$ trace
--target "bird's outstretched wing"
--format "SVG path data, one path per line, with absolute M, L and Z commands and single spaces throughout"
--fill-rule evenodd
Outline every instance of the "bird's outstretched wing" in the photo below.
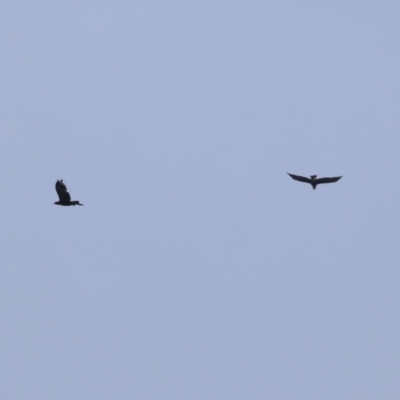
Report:
M 55 187 L 56 190 L 59 198 L 60 202 L 70 202 L 71 198 L 66 186 L 63 182 L 63 180 L 57 180 Z
M 342 176 L 338 177 L 328 177 L 317 179 L 316 179 L 315 183 L 317 184 L 330 183 L 337 182 Z
M 310 183 L 311 185 L 311 179 L 305 177 L 299 176 L 292 174 L 288 173 L 288 175 L 293 179 L 301 182 Z

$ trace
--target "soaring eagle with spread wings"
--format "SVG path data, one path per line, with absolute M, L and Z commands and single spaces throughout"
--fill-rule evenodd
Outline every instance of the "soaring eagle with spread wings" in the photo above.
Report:
M 313 189 L 315 189 L 318 184 L 330 183 L 337 182 L 343 176 L 336 177 L 332 177 L 318 178 L 317 180 L 317 175 L 311 175 L 310 178 L 299 176 L 288 173 L 289 176 L 295 180 L 302 182 L 308 183 L 312 185 Z
M 61 180 L 57 180 L 55 187 L 56 190 L 59 198 L 59 201 L 53 203 L 57 205 L 68 206 L 73 206 L 77 205 L 84 206 L 78 201 L 71 201 L 71 197 L 69 193 L 65 184 L 64 184 L 62 178 Z

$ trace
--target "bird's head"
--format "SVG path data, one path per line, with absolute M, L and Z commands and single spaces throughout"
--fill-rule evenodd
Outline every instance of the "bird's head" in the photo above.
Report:
M 312 180 L 315 180 L 317 177 L 317 175 L 312 175 L 310 176 Z

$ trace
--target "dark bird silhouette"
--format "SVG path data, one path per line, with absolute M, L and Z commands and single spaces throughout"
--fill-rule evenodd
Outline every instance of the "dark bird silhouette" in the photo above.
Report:
M 68 206 L 73 206 L 77 205 L 84 206 L 78 201 L 71 201 L 71 197 L 69 193 L 65 184 L 64 184 L 62 178 L 61 180 L 57 180 L 55 187 L 56 190 L 59 198 L 59 201 L 53 203 L 57 205 Z
M 318 184 L 329 183 L 333 183 L 338 181 L 342 176 L 336 177 L 329 177 L 321 178 L 317 179 L 317 175 L 311 175 L 310 178 L 299 176 L 288 173 L 289 176 L 295 180 L 302 182 L 308 183 L 312 185 L 313 189 L 315 189 Z

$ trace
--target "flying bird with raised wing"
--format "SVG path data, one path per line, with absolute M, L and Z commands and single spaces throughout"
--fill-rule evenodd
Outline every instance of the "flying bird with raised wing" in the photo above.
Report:
M 317 180 L 317 175 L 312 175 L 308 178 L 288 173 L 289 176 L 293 179 L 301 182 L 308 183 L 312 185 L 313 189 L 316 189 L 317 184 L 332 183 L 337 182 L 343 176 L 336 177 L 332 177 L 318 178 Z
M 59 198 L 59 201 L 53 203 L 57 205 L 68 206 L 73 206 L 77 205 L 84 206 L 78 201 L 71 201 L 71 197 L 69 193 L 65 184 L 64 184 L 62 179 L 57 181 L 55 185 L 55 188 Z

